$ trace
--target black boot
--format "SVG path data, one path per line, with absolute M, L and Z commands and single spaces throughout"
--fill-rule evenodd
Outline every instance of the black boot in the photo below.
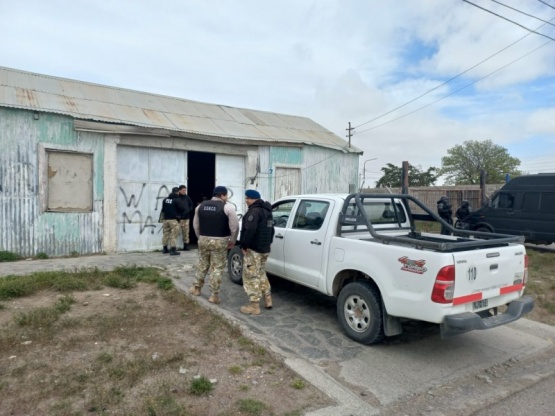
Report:
M 172 255 L 179 255 L 182 253 L 179 253 L 176 249 L 176 247 L 171 247 L 170 250 L 169 254 Z
M 183 247 L 183 251 L 189 251 L 188 244 L 186 243 L 184 243 Z
M 170 252 L 167 247 L 168 246 L 163 246 L 163 254 L 167 254 L 170 253 Z

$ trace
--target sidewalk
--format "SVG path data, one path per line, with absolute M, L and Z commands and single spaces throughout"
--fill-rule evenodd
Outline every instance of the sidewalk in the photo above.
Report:
M 23 275 L 41 271 L 72 270 L 84 268 L 92 268 L 96 267 L 102 270 L 111 270 L 119 266 L 155 266 L 168 268 L 169 272 L 176 272 L 185 265 L 190 265 L 191 268 L 195 266 L 198 258 L 198 251 L 195 249 L 188 251 L 181 251 L 179 256 L 172 256 L 158 252 L 145 252 L 123 253 L 103 255 L 104 254 L 77 257 L 59 258 L 40 260 L 28 259 L 15 262 L 4 262 L 0 263 L 0 276 L 13 275 Z

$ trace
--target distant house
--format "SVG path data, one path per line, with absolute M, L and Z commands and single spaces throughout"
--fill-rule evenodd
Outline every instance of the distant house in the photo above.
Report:
M 227 186 L 238 212 L 245 212 L 244 189 L 257 188 L 264 198 L 271 201 L 288 194 L 326 192 L 349 192 L 356 188 L 360 150 L 349 146 L 346 141 L 307 118 L 205 103 L 60 78 L 0 67 L 0 249 L 30 256 L 43 252 L 51 256 L 105 252 L 148 251 L 161 248 L 161 225 L 158 221 L 162 200 L 175 185 L 187 184 L 190 197 L 196 202 L 210 196 L 215 185 Z

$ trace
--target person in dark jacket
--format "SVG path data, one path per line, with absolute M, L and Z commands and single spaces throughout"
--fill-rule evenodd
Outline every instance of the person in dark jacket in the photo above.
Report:
M 250 302 L 240 308 L 241 313 L 256 315 L 260 314 L 259 299 L 264 298 L 266 309 L 272 309 L 271 287 L 265 271 L 265 266 L 270 252 L 273 239 L 275 233 L 272 214 L 272 208 L 269 202 L 262 200 L 259 192 L 255 190 L 247 190 L 245 193 L 248 209 L 242 219 L 240 244 L 243 254 L 243 285 Z
M 471 210 L 469 205 L 469 201 L 465 200 L 461 201 L 461 205 L 457 210 L 455 214 L 457 219 L 462 222 L 466 222 L 466 221 L 470 215 Z
M 187 194 L 187 187 L 184 185 L 180 185 L 178 193 L 178 209 L 179 225 L 181 230 L 183 241 L 183 250 L 185 251 L 189 250 L 188 245 L 190 241 L 189 239 L 190 223 L 190 216 L 193 210 L 193 203 L 191 199 Z
M 448 200 L 447 196 L 442 196 L 437 202 L 437 211 L 439 216 L 446 222 L 450 225 L 453 225 L 452 216 L 452 207 Z M 449 229 L 442 225 L 441 228 L 441 235 L 449 235 L 451 234 Z
M 164 199 L 162 206 L 163 219 L 163 254 L 180 255 L 176 248 L 176 240 L 179 230 L 178 214 L 177 209 L 178 188 L 174 187 L 168 197 Z M 168 245 L 170 248 L 168 251 Z

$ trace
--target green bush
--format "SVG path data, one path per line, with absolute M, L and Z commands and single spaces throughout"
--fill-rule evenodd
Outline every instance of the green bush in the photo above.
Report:
M 191 383 L 190 389 L 190 393 L 194 394 L 195 395 L 201 395 L 208 394 L 213 388 L 213 386 L 209 379 L 204 376 L 201 376 L 201 377 L 193 379 Z
M 16 261 L 21 259 L 21 258 L 18 254 L 7 251 L 0 251 L 0 262 L 11 262 Z
M 48 259 L 49 257 L 46 253 L 42 252 L 38 252 L 40 253 L 37 253 L 36 258 L 39 259 Z

